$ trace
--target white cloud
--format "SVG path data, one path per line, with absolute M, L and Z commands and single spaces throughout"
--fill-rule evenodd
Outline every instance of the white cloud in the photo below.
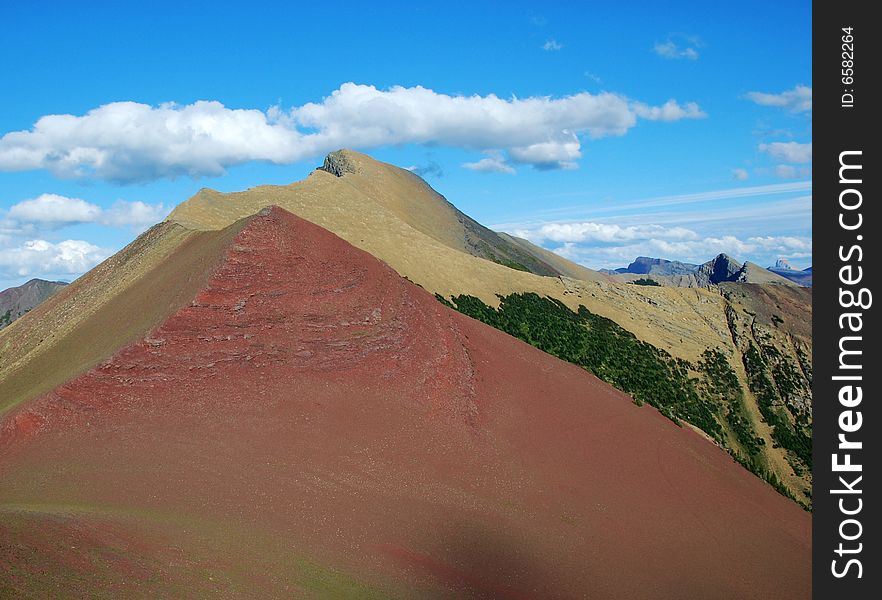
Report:
M 67 240 L 55 243 L 40 239 L 26 241 L 18 246 L 0 249 L 0 278 L 12 278 L 48 275 L 78 275 L 87 271 L 109 256 L 113 252 L 81 240 Z
M 164 104 L 156 107 L 130 102 L 119 102 L 103 105 L 80 117 L 69 115 L 51 115 L 40 118 L 30 131 L 11 132 L 0 138 L 0 170 L 12 171 L 45 168 L 62 177 L 93 176 L 100 179 L 123 181 L 147 180 L 165 176 L 222 174 L 226 166 L 251 160 L 286 161 L 293 151 L 297 141 L 286 127 L 273 123 L 260 110 L 231 110 L 216 102 L 200 101 L 186 106 Z
M 25 200 L 14 205 L 9 209 L 8 218 L 19 222 L 38 223 L 54 226 L 73 223 L 95 222 L 102 212 L 98 206 L 77 198 L 70 198 L 54 194 L 42 194 L 36 198 Z
M 812 88 L 807 86 L 797 85 L 792 89 L 777 94 L 758 92 L 750 92 L 746 94 L 747 98 L 757 104 L 765 106 L 779 107 L 794 113 L 809 112 L 812 110 Z
M 776 159 L 788 163 L 803 164 L 811 162 L 812 158 L 812 143 L 784 142 L 775 142 L 768 144 L 760 144 L 758 149 Z
M 494 153 L 487 157 L 474 162 L 467 162 L 462 165 L 464 168 L 480 172 L 488 173 L 495 172 L 510 174 L 515 174 L 516 170 L 498 153 Z
M 548 40 L 542 45 L 542 49 L 546 51 L 558 51 L 562 49 L 563 45 L 558 42 L 553 38 Z
M 578 169 L 576 159 L 581 158 L 580 144 L 575 135 L 571 135 L 569 142 L 563 139 L 553 142 L 542 142 L 525 146 L 510 148 L 508 153 L 512 161 L 519 163 L 529 164 L 540 170 L 563 169 Z
M 78 198 L 71 198 L 55 194 L 43 194 L 35 198 L 22 201 L 9 208 L 7 219 L 17 224 L 34 224 L 54 228 L 80 223 L 94 223 L 111 226 L 127 226 L 138 228 L 149 226 L 162 219 L 163 213 L 163 204 L 151 205 L 138 201 L 131 202 L 120 200 L 107 209 Z
M 735 168 L 732 172 L 734 179 L 741 181 L 745 181 L 749 179 L 749 174 L 747 170 L 743 168 Z
M 504 149 L 512 160 L 543 168 L 572 168 L 580 155 L 581 135 L 594 139 L 625 134 L 641 118 L 649 120 L 677 120 L 705 116 L 694 102 L 681 105 L 673 100 L 654 108 L 613 93 L 579 93 L 559 98 L 539 97 L 502 99 L 492 94 L 485 96 L 446 95 L 421 86 L 378 89 L 374 86 L 346 83 L 320 102 L 307 104 L 284 111 L 276 106 L 267 111 L 227 108 L 218 102 L 201 101 L 188 105 L 163 104 L 155 107 L 131 102 L 119 102 L 100 106 L 81 116 L 55 115 L 41 117 L 30 130 L 7 133 L 0 140 L 0 171 L 47 169 L 59 177 L 90 178 L 122 182 L 145 181 L 164 177 L 220 175 L 230 166 L 257 160 L 285 164 L 320 156 L 339 147 L 369 148 L 397 144 L 429 144 L 477 150 Z
M 659 56 L 666 59 L 681 59 L 696 60 L 699 58 L 699 54 L 694 44 L 682 46 L 671 40 L 660 43 L 656 43 L 652 51 Z
M 637 102 L 633 103 L 632 107 L 638 117 L 648 120 L 657 121 L 675 121 L 683 119 L 690 119 L 705 118 L 707 115 L 699 107 L 696 103 L 692 102 L 682 105 L 672 99 L 667 101 L 664 105 L 657 107 L 649 106 L 645 104 Z

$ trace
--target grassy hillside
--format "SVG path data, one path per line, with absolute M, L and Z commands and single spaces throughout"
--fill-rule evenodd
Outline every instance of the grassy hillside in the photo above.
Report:
M 552 355 L 582 367 L 599 378 L 630 394 L 638 403 L 647 402 L 675 422 L 685 421 L 698 428 L 723 447 L 742 465 L 767 481 L 781 493 L 795 500 L 795 496 L 769 468 L 763 454 L 765 440 L 756 435 L 746 408 L 744 392 L 737 376 L 724 353 L 718 349 L 707 350 L 697 364 L 673 357 L 669 353 L 641 340 L 611 320 L 595 314 L 582 305 L 575 312 L 556 299 L 525 293 L 501 297 L 498 308 L 492 308 L 476 297 L 461 295 L 447 300 L 437 295 L 439 301 L 463 313 L 508 333 Z M 752 390 L 755 384 L 761 388 L 760 404 L 778 442 L 810 467 L 811 439 L 802 437 L 802 430 L 795 431 L 771 405 L 775 392 L 766 371 L 766 363 L 755 350 L 745 358 Z

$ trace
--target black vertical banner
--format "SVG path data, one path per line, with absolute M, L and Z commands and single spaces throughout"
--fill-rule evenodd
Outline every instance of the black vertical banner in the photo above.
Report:
M 813 286 L 813 426 L 814 430 L 813 517 L 813 598 L 853 600 L 882 597 L 882 561 L 879 550 L 880 482 L 879 456 L 882 443 L 882 413 L 879 409 L 882 366 L 878 357 L 880 296 L 873 297 L 879 291 L 882 225 L 879 201 L 880 160 L 875 137 L 881 134 L 875 114 L 880 110 L 878 72 L 881 66 L 879 22 L 869 14 L 873 3 L 821 1 L 813 5 L 813 267 L 819 268 Z

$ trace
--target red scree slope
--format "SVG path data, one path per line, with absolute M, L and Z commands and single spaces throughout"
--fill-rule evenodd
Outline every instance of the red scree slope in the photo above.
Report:
M 276 207 L 254 215 L 232 242 L 221 265 L 195 299 L 141 341 L 127 347 L 97 367 L 25 405 L 5 419 L 0 438 L 0 590 L 56 590 L 60 595 L 99 592 L 118 597 L 178 593 L 218 597 L 367 596 L 372 589 L 404 597 L 808 598 L 810 587 L 810 517 L 690 430 L 679 427 L 582 370 L 449 309 L 378 260 L 323 229 Z

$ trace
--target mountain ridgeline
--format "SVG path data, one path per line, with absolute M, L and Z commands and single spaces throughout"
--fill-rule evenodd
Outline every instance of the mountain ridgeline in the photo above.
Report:
M 811 425 L 811 293 L 750 263 L 742 264 L 722 255 L 699 268 L 701 272 L 666 276 L 708 280 L 710 285 L 675 287 L 651 271 L 629 278 L 659 279 L 662 285 L 630 285 L 627 277 L 592 271 L 516 237 L 488 230 L 462 213 L 415 174 L 347 149 L 333 153 L 303 181 L 281 186 L 263 186 L 228 194 L 205 189 L 176 207 L 163 223 L 156 225 L 118 253 L 30 312 L 20 323 L 0 333 L 0 416 L 102 363 L 128 344 L 143 338 L 194 297 L 239 226 L 267 206 L 274 205 L 327 230 L 388 264 L 395 272 L 443 299 L 471 297 L 489 310 L 506 312 L 505 324 L 486 313 L 483 320 L 582 367 L 683 423 L 694 425 L 761 476 L 806 505 L 811 503 L 811 478 L 805 444 Z M 553 348 L 554 328 L 565 323 L 574 348 Z M 522 321 L 518 305 L 536 315 L 536 322 Z M 583 338 L 582 329 L 613 344 Z M 656 381 L 671 397 L 651 389 Z M 711 382 L 708 370 L 724 374 Z M 539 300 L 523 301 L 527 293 Z
M 639 257 L 626 267 L 613 270 L 604 270 L 608 275 L 632 282 L 634 275 L 647 275 L 666 285 L 678 287 L 705 287 L 727 282 L 752 283 L 760 284 L 773 283 L 781 285 L 796 285 L 804 287 L 811 287 L 811 267 L 802 272 L 791 269 L 786 261 L 779 260 L 775 267 L 763 268 L 749 261 L 742 264 L 727 254 L 721 253 L 711 260 L 699 265 L 643 256 Z

